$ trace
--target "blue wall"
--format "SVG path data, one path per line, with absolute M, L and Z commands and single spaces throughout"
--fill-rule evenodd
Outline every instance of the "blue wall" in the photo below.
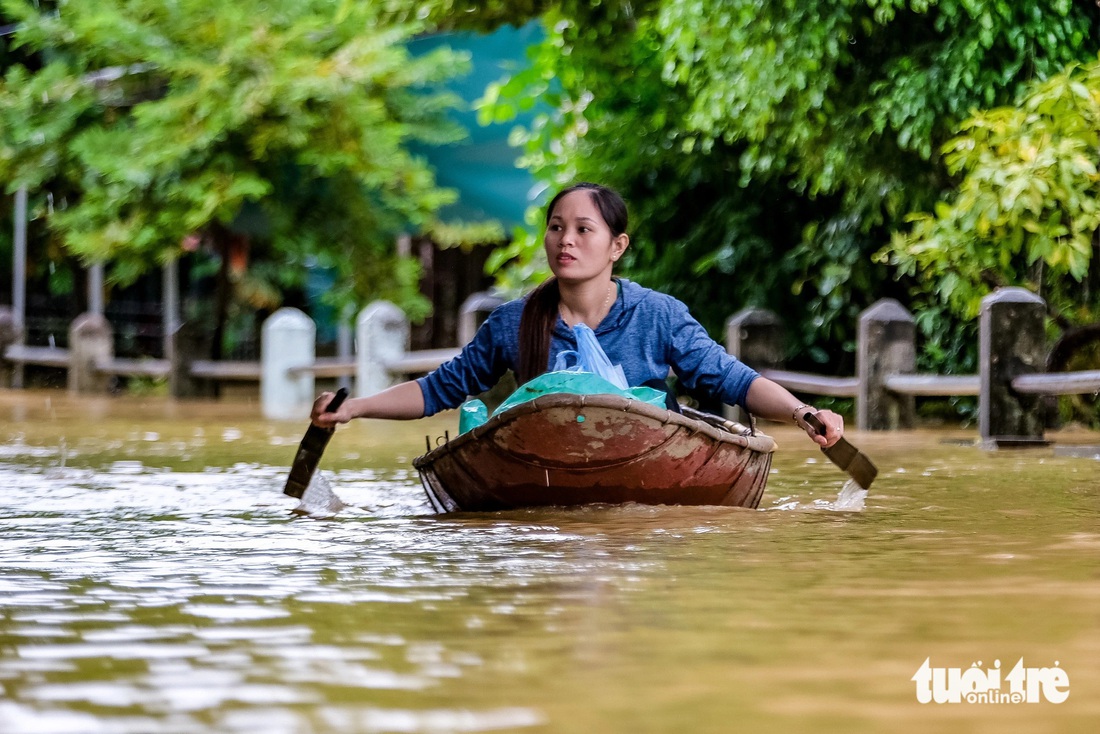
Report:
M 490 34 L 466 33 L 449 33 L 418 39 L 409 45 L 413 54 L 426 53 L 444 45 L 471 54 L 471 72 L 448 83 L 447 88 L 465 100 L 464 109 L 452 113 L 452 118 L 467 130 L 469 136 L 461 142 L 444 146 L 419 146 L 416 151 L 425 156 L 436 171 L 439 184 L 459 191 L 459 201 L 440 212 L 443 220 L 475 221 L 489 219 L 499 219 L 507 229 L 522 223 L 525 209 L 537 196 L 535 181 L 527 171 L 516 167 L 515 163 L 521 151 L 508 145 L 509 132 L 517 125 L 528 126 L 535 112 L 522 113 L 515 121 L 504 124 L 479 125 L 473 103 L 482 96 L 488 84 L 501 79 L 528 64 L 526 49 L 543 38 L 542 27 L 535 21 L 520 28 L 505 26 Z

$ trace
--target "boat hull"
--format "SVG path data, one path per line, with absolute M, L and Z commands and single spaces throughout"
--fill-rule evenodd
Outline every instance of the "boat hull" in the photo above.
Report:
M 769 437 L 737 435 L 677 413 L 618 396 L 550 394 L 520 405 L 413 460 L 429 498 L 437 511 L 492 511 L 541 506 L 564 506 L 599 503 L 618 504 L 627 503 L 756 507 L 764 491 L 776 443 Z

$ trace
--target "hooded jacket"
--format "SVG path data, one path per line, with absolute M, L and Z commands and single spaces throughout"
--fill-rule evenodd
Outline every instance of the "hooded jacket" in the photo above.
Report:
M 690 314 L 686 306 L 675 298 L 644 287 L 625 279 L 616 279 L 619 284 L 619 293 L 608 314 L 593 332 L 612 364 L 620 364 L 631 386 L 663 384 L 671 369 L 688 388 L 713 395 L 729 405 L 742 405 L 751 383 L 759 374 L 727 353 Z M 417 380 L 424 396 L 425 416 L 458 406 L 470 396 L 479 394 L 493 386 L 508 369 L 519 371 L 519 325 L 526 301 L 525 297 L 501 305 L 492 312 L 460 354 L 428 375 Z M 555 362 L 559 352 L 578 348 L 572 330 L 559 316 L 552 333 L 547 369 Z

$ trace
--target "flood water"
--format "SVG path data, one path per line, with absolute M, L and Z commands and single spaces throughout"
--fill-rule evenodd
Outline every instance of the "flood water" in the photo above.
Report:
M 410 462 L 424 447 L 424 433 L 455 432 L 456 416 L 399 424 L 360 422 L 337 432 L 321 464 L 328 482 L 348 507 L 329 521 L 295 517 L 281 489 L 306 421 L 267 422 L 247 402 L 174 404 L 164 399 L 71 400 L 61 393 L 0 391 L 0 732 L 7 734 L 253 732 L 1095 732 L 1100 715 L 1100 450 L 984 452 L 974 447 L 975 431 L 959 429 L 848 435 L 881 469 L 861 512 L 834 509 L 845 477 L 805 439 L 782 427 L 773 431 L 780 445 L 761 510 L 627 506 L 433 517 Z M 1067 677 L 1064 703 L 918 703 L 914 676 L 922 666 L 1011 670 L 1022 657 L 1025 667 L 1061 669 Z M 1097 433 L 1053 433 L 1059 444 L 1100 444 Z

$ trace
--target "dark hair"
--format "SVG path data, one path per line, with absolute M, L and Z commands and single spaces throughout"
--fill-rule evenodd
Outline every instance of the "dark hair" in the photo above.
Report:
M 549 357 L 551 335 L 558 316 L 560 291 L 556 278 L 551 277 L 529 295 L 522 314 L 519 330 L 519 372 L 518 379 L 521 384 L 530 380 L 546 371 Z M 628 215 L 625 202 L 619 194 L 610 188 L 594 183 L 580 182 L 560 190 L 551 200 L 547 206 L 545 219 L 547 226 L 557 204 L 565 196 L 577 190 L 587 191 L 614 237 L 625 233 L 628 225 Z
M 626 204 L 620 195 L 614 190 L 599 184 L 587 182 L 580 182 L 563 189 L 554 196 L 549 203 L 546 210 L 545 221 L 547 225 L 559 201 L 567 195 L 575 191 L 582 190 L 587 191 L 599 210 L 603 219 L 611 231 L 613 238 L 626 232 L 628 224 L 628 216 Z

